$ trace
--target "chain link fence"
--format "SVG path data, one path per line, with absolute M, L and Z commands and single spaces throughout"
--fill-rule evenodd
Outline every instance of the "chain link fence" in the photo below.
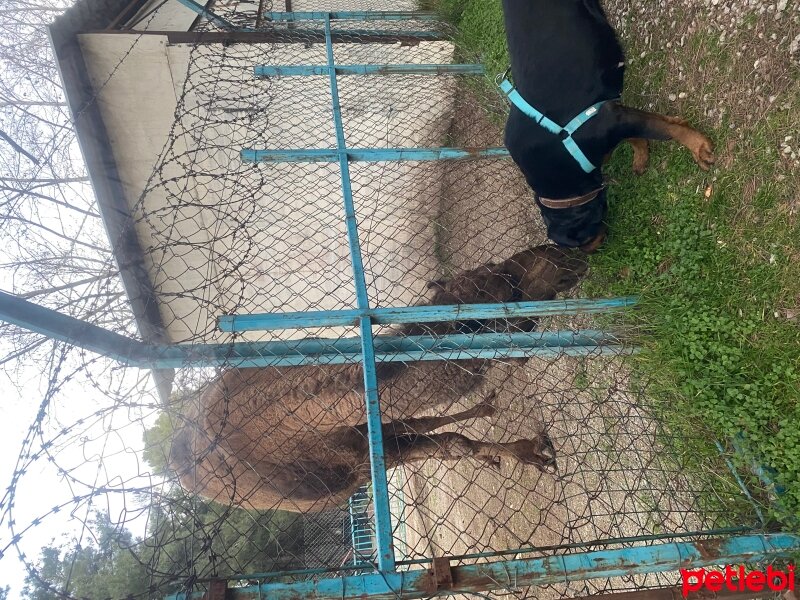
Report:
M 3 552 L 19 557 L 28 568 L 29 587 L 78 598 L 92 577 L 105 577 L 106 590 L 123 589 L 137 599 L 202 588 L 211 577 L 232 577 L 235 586 L 264 580 L 296 582 L 328 572 L 362 573 L 373 555 L 359 550 L 355 532 L 373 531 L 371 510 L 349 511 L 349 498 L 371 480 L 362 367 L 343 354 L 292 367 L 261 343 L 283 343 L 287 356 L 309 349 L 304 344 L 359 341 L 356 324 L 233 333 L 220 330 L 217 319 L 225 315 L 358 309 L 339 162 L 307 153 L 338 148 L 329 72 L 256 76 L 254 70 L 328 65 L 323 21 L 275 21 L 258 14 L 287 10 L 281 2 L 220 2 L 210 8 L 231 25 L 274 35 L 258 43 L 174 43 L 159 50 L 168 78 L 152 83 L 173 90 L 175 103 L 166 128 L 153 121 L 128 130 L 115 149 L 131 215 L 126 230 L 136 232 L 166 342 L 191 349 L 219 343 L 222 359 L 204 367 L 179 368 L 159 395 L 145 372 L 58 342 L 45 369 L 44 383 L 26 391 L 41 401 L 2 503 Z M 646 544 L 654 540 L 696 539 L 751 517 L 752 510 L 717 463 L 675 452 L 693 441 L 660 425 L 658 399 L 647 396 L 647 382 L 633 380 L 622 359 L 599 348 L 577 352 L 546 346 L 528 356 L 469 357 L 435 345 L 444 336 L 578 335 L 601 328 L 595 316 L 501 318 L 376 325 L 373 333 L 408 356 L 378 364 L 395 554 L 402 570 L 438 556 L 454 556 L 457 564 Z M 511 160 L 481 154 L 502 145 L 503 103 L 483 77 L 447 72 L 393 74 L 381 66 L 474 64 L 453 43 L 453 32 L 436 20 L 335 21 L 331 34 L 335 63 L 342 66 L 378 65 L 376 74 L 341 73 L 337 78 L 345 144 L 367 157 L 348 162 L 366 288 L 373 308 L 518 302 L 578 297 L 587 266 L 582 254 L 549 246 L 530 191 Z M 509 576 L 496 597 L 561 597 L 675 584 L 676 573 L 569 582 L 529 591 Z M 130 83 L 125 66 L 110 59 L 94 69 L 93 80 L 107 82 L 96 96 L 106 112 Z M 292 11 L 416 10 L 415 2 L 295 2 Z M 373 160 L 377 153 L 416 148 L 466 149 L 461 160 Z M 262 367 L 243 367 L 231 344 L 246 342 L 261 350 Z M 601 324 L 631 348 L 638 333 L 605 314 Z M 158 156 L 138 157 L 136 145 L 155 136 Z M 143 61 L 152 41 L 143 38 L 125 61 Z M 199 33 L 230 31 L 216 20 L 199 19 Z M 28 499 L 42 493 L 41 481 L 48 481 L 48 507 Z M 42 530 L 68 532 L 48 547 Z M 257 161 L 242 150 L 266 152 Z M 709 434 L 695 428 L 698 442 Z

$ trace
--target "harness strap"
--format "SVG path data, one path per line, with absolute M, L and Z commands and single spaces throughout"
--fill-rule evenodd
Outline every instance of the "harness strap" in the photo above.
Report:
M 586 173 L 590 173 L 596 168 L 588 159 L 570 135 L 561 141 L 568 151 Z
M 588 173 L 594 170 L 595 166 L 591 163 L 576 143 L 571 136 L 576 131 L 584 124 L 598 113 L 605 101 L 601 101 L 593 105 L 573 118 L 563 129 L 570 135 L 561 141 L 573 157 L 580 165 L 583 170 Z
M 584 124 L 598 113 L 600 108 L 606 101 L 599 102 L 578 114 L 566 126 L 562 127 L 547 117 L 527 102 L 505 76 L 498 85 L 511 102 L 522 112 L 548 131 L 556 135 L 566 131 L 567 135 L 562 141 L 563 145 L 586 173 L 590 173 L 596 169 L 571 136 Z
M 513 86 L 508 79 L 504 79 L 500 84 L 500 88 L 514 105 L 518 107 L 522 112 L 534 120 L 538 124 L 555 135 L 559 135 L 563 128 L 548 118 L 542 113 L 529 104 Z
M 548 199 L 537 195 L 539 203 L 548 208 L 555 209 L 563 209 L 581 206 L 593 201 L 604 188 L 601 187 L 584 195 L 576 197 L 564 199 Z

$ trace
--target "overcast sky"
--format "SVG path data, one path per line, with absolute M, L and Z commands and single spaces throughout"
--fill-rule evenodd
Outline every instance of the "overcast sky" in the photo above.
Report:
M 90 533 L 82 528 L 91 510 L 109 511 L 113 522 L 122 523 L 136 535 L 143 536 L 146 523 L 146 514 L 129 489 L 159 484 L 149 478 L 147 465 L 141 461 L 142 432 L 155 418 L 157 408 L 137 408 L 133 404 L 158 405 L 148 372 L 122 368 L 103 359 L 78 371 L 52 399 L 42 424 L 42 433 L 34 436 L 28 452 L 41 453 L 42 459 L 22 462 L 31 464 L 18 480 L 14 494 L 14 506 L 1 526 L 0 542 L 4 546 L 12 535 L 8 517 L 14 518 L 13 533 L 21 535 L 19 547 L 31 560 L 38 556 L 41 547 L 56 541 L 62 543 L 83 538 L 85 546 Z M 5 392 L 0 408 L 0 450 L 4 459 L 0 464 L 0 480 L 6 486 L 13 479 L 22 446 L 37 418 L 40 405 L 46 394 L 48 375 L 33 368 L 20 369 L 11 380 L 6 372 L 0 371 L 0 384 Z M 12 598 L 19 596 L 25 574 L 16 551 L 12 548 L 0 562 L 0 581 L 13 587 Z M 98 486 L 117 491 L 87 499 L 85 495 Z M 57 463 L 50 463 L 41 449 L 48 441 L 53 444 L 49 451 Z M 62 371 L 67 373 L 79 366 L 80 360 L 67 360 Z M 109 384 L 105 390 L 97 386 L 105 378 Z M 41 525 L 28 528 L 36 519 L 41 519 Z

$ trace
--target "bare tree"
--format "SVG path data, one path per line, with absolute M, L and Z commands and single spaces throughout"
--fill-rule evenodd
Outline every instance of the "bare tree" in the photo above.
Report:
M 130 327 L 130 318 L 118 318 L 128 314 L 117 272 L 79 148 L 53 54 L 50 48 L 46 28 L 57 16 L 72 4 L 72 0 L 49 0 L 45 3 L 25 0 L 7 0 L 0 12 L 0 231 L 4 242 L 0 250 L 0 287 L 39 304 L 116 329 Z M 7 365 L 31 352 L 40 352 L 51 346 L 36 335 L 0 323 L 1 349 L 0 364 Z

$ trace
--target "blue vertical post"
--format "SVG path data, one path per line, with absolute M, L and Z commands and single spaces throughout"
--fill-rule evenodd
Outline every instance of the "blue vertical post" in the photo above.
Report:
M 362 346 L 366 406 L 376 527 L 377 561 L 379 570 L 385 572 L 395 572 L 395 559 L 392 544 L 392 529 L 383 441 L 374 345 L 371 316 L 359 317 Z M 332 39 L 330 13 L 325 18 L 326 45 L 332 102 L 335 125 L 348 239 L 354 275 L 357 307 L 362 310 L 369 310 L 369 302 L 358 234 L 345 136 L 339 96 Z

